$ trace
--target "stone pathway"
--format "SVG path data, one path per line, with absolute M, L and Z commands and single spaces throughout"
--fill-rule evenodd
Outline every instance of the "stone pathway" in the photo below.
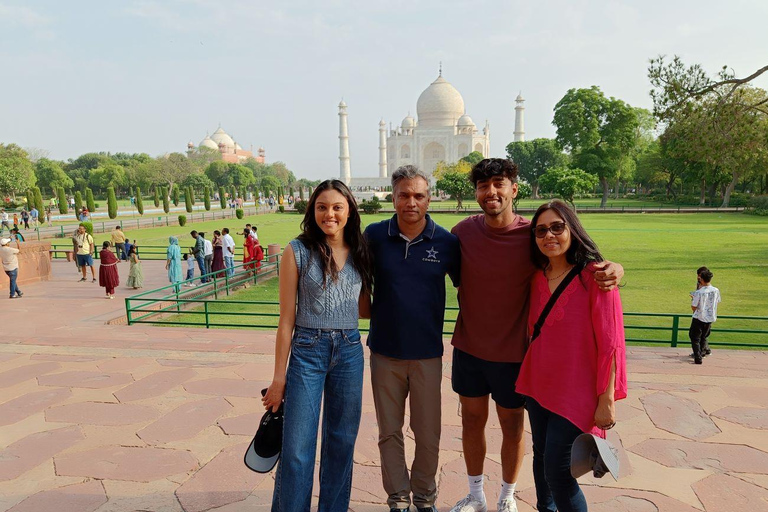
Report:
M 271 378 L 274 333 L 261 331 L 188 329 L 103 324 L 121 314 L 122 301 L 102 299 L 103 289 L 89 283 L 77 283 L 74 265 L 56 261 L 52 282 L 28 286 L 23 299 L 4 302 L 0 312 L 3 329 L 0 354 L 0 511 L 119 512 L 126 511 L 215 512 L 268 511 L 274 476 L 251 473 L 242 464 L 242 456 L 262 413 L 258 396 Z M 622 479 L 581 479 L 592 511 L 768 511 L 768 352 L 716 350 L 701 367 L 692 365 L 686 348 L 633 348 L 629 352 L 630 397 L 618 404 L 619 423 L 611 435 L 614 442 L 624 446 Z M 443 412 L 438 507 L 445 511 L 467 492 L 457 398 L 450 386 L 450 356 L 444 363 Z M 369 384 L 365 388 L 361 430 L 356 449 L 351 509 L 362 512 L 386 510 L 380 478 L 376 422 Z M 486 493 L 494 505 L 500 485 L 500 430 L 494 414 L 489 425 Z M 535 498 L 528 454 L 518 486 L 519 510 L 532 512 Z M 165 276 L 160 262 L 144 262 L 148 288 L 164 284 Z M 406 452 L 413 455 L 412 433 L 408 432 Z M 121 277 L 127 275 L 127 264 L 120 267 Z

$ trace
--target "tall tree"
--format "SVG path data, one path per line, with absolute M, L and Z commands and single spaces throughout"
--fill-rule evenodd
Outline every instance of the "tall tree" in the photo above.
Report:
M 461 161 L 450 165 L 443 162 L 438 162 L 435 172 L 435 176 L 437 177 L 436 188 L 444 192 L 457 201 L 457 209 L 463 208 L 463 201 L 474 197 L 474 187 L 469 178 L 469 172 L 472 168 L 468 161 Z
M 168 195 L 168 191 L 167 188 L 163 187 L 162 190 L 162 197 L 163 211 L 167 214 L 169 213 L 170 209 L 170 203 Z
M 541 186 L 544 191 L 555 193 L 563 199 L 571 204 L 574 210 L 576 209 L 574 201 L 574 196 L 590 192 L 597 184 L 598 178 L 592 174 L 576 168 L 570 168 L 560 167 L 551 169 L 541 176 L 540 180 Z
M 473 166 L 484 159 L 484 157 L 481 153 L 477 151 L 474 151 L 460 159 L 466 162 Z
M 610 189 L 609 182 L 617 176 L 622 159 L 630 155 L 636 142 L 636 133 L 638 122 L 636 110 L 621 100 L 605 96 L 597 85 L 587 89 L 572 89 L 556 104 L 553 123 L 557 129 L 557 142 L 567 151 L 572 153 L 574 166 L 598 176 L 603 191 L 601 206 L 605 206 Z
M 210 189 L 207 185 L 204 189 L 204 206 L 206 211 L 210 211 L 211 207 Z
M 75 191 L 74 195 L 75 205 L 75 210 L 76 216 L 82 209 L 83 205 L 82 196 L 80 191 Z
M 185 208 L 188 213 L 191 213 L 193 210 L 192 196 L 192 192 L 191 188 L 187 187 L 184 191 Z
M 25 150 L 15 144 L 4 144 L 0 143 L 0 193 L 4 195 L 14 194 L 17 192 L 22 192 L 36 184 L 36 178 L 33 165 L 30 161 Z
M 520 176 L 531 185 L 532 196 L 536 200 L 539 196 L 539 178 L 551 168 L 565 166 L 568 158 L 554 139 L 538 138 L 530 141 L 519 141 L 508 144 L 506 149 L 508 157 L 518 165 Z
M 42 194 L 38 186 L 33 187 L 34 197 L 34 203 L 35 207 L 38 211 L 42 219 L 44 215 L 44 205 L 43 201 Z
M 159 194 L 158 187 L 156 184 L 153 188 L 153 202 L 155 207 L 159 207 L 160 203 L 160 199 Z
M 71 189 L 74 185 L 73 181 L 64 171 L 59 162 L 53 161 L 46 158 L 41 158 L 35 165 L 35 174 L 37 178 L 37 184 L 42 188 L 48 188 L 52 195 L 57 188 L 62 187 L 66 189 Z
M 173 190 L 172 194 L 172 198 L 174 205 L 175 206 L 179 206 L 178 205 L 180 201 L 180 196 L 179 187 L 174 187 Z
M 226 209 L 226 200 L 224 188 L 223 186 L 219 186 L 218 188 L 218 192 L 219 196 L 220 206 L 222 210 Z

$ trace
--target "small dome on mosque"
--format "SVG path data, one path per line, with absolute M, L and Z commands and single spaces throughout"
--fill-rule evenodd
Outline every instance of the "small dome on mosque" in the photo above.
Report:
M 525 101 L 521 93 L 519 93 L 515 101 L 520 102 Z
M 465 111 L 463 98 L 456 88 L 440 75 L 428 88 L 424 90 L 418 99 L 417 104 L 417 112 L 419 124 L 425 126 L 454 126 L 457 119 L 463 115 Z
M 464 114 L 458 119 L 457 126 L 475 126 L 475 125 L 471 118 L 468 114 Z
M 213 140 L 212 140 L 210 136 L 207 136 L 200 142 L 199 147 L 206 147 L 212 149 L 218 150 L 218 144 Z
M 210 138 L 214 141 L 217 145 L 222 144 L 226 147 L 232 148 L 235 144 L 233 139 L 220 127 L 219 127 Z
M 404 129 L 411 129 L 415 127 L 415 120 L 409 113 L 403 120 L 400 126 Z
M 343 99 L 342 99 L 339 104 L 339 108 L 346 108 L 347 106 Z

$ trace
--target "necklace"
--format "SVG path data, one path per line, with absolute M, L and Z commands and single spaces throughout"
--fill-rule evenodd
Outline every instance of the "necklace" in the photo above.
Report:
M 548 278 L 547 279 L 548 281 L 552 281 L 557 279 L 561 277 L 571 270 L 573 267 L 573 265 L 570 266 L 560 274 L 554 277 Z M 546 267 L 551 270 L 551 266 Z M 546 278 L 546 273 L 545 276 Z

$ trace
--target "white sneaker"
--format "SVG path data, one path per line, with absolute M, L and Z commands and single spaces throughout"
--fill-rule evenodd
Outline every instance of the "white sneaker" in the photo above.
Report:
M 502 500 L 498 502 L 497 507 L 498 512 L 517 512 L 518 510 L 515 498 L 507 498 L 509 499 Z
M 487 506 L 485 501 L 481 501 L 473 496 L 472 494 L 468 494 L 466 497 L 461 500 L 452 508 L 450 512 L 487 512 Z

